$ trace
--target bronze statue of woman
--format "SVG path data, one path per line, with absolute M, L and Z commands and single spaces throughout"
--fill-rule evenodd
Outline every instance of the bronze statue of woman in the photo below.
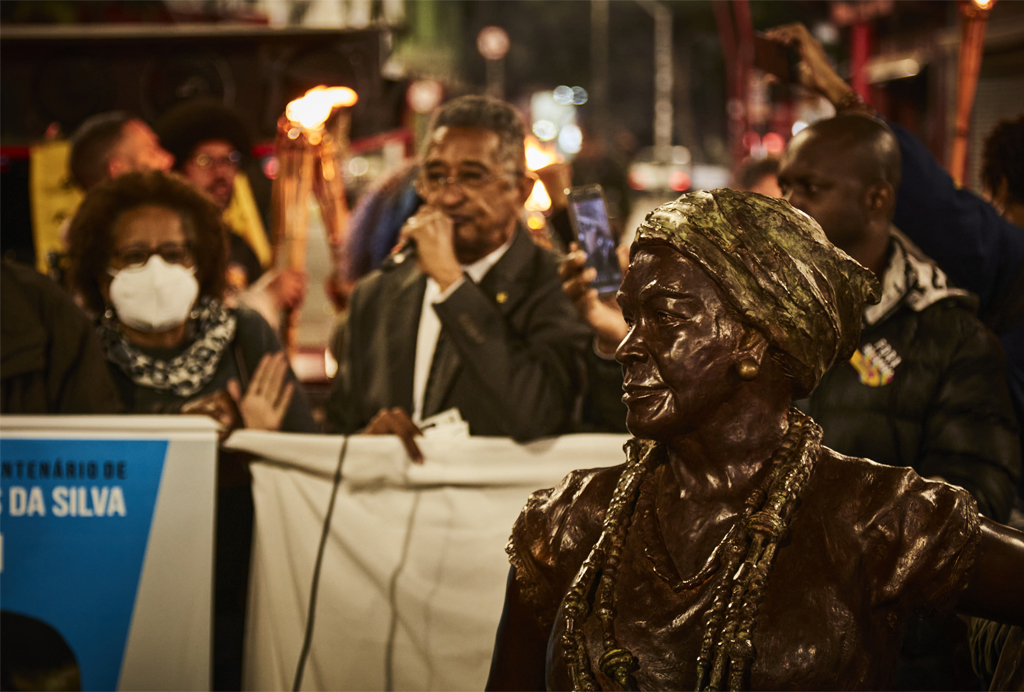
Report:
M 917 611 L 949 609 L 1024 624 L 1024 535 L 980 517 L 970 493 L 951 485 L 922 479 L 914 471 L 846 457 L 820 445 L 821 428 L 791 405 L 808 394 L 833 362 L 849 357 L 858 340 L 863 303 L 877 300 L 879 288 L 872 274 L 829 243 L 815 221 L 784 202 L 751 193 L 716 190 L 688 194 L 653 211 L 638 230 L 618 299 L 630 330 L 618 349 L 631 440 L 626 446 L 627 463 L 613 468 L 573 472 L 555 488 L 534 493 L 514 526 L 508 549 L 512 566 L 488 687 L 502 689 L 884 689 L 891 679 L 905 620 Z

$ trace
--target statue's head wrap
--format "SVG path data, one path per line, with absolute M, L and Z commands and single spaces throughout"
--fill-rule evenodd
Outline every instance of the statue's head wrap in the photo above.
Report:
M 722 290 L 730 304 L 786 356 L 787 365 L 798 384 L 796 396 L 807 396 L 833 362 L 849 357 L 859 341 L 863 304 L 878 302 L 880 286 L 872 273 L 829 242 L 819 225 L 810 217 L 784 201 L 754 193 L 719 189 L 686 194 L 652 211 L 637 230 L 635 247 L 648 241 L 664 241 L 695 261 Z

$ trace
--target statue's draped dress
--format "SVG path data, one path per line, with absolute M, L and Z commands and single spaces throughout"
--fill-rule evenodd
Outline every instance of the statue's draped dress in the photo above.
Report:
M 823 447 L 777 553 L 752 635 L 756 653 L 747 683 L 750 689 L 883 689 L 890 683 L 906 620 L 914 613 L 949 609 L 965 586 L 981 530 L 975 501 L 965 490 L 940 482 L 926 481 L 911 470 L 841 456 Z M 675 474 L 663 463 L 646 475 L 630 522 L 615 590 L 615 631 L 619 644 L 636 655 L 640 667 L 634 676 L 641 689 L 693 689 L 707 610 L 719 575 L 719 548 L 685 563 L 698 565 L 691 574 L 681 574 L 663 539 L 660 507 L 681 500 Z M 547 682 L 549 689 L 568 689 L 572 686 L 560 640 L 565 628 L 558 611 L 572 580 L 600 534 L 605 511 L 624 467 L 570 473 L 558 487 L 534 493 L 516 522 L 508 548 L 521 592 L 546 630 L 553 627 L 548 651 Z M 603 653 L 602 632 L 597 616 L 591 612 L 582 629 L 598 686 L 615 690 L 617 686 L 600 672 L 597 662 Z

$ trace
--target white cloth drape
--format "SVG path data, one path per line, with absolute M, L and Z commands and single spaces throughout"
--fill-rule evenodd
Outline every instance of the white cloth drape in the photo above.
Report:
M 481 690 L 486 680 L 509 567 L 504 550 L 513 522 L 532 490 L 553 486 L 572 469 L 613 465 L 624 461 L 622 435 L 575 435 L 518 445 L 507 439 L 419 440 L 426 460 L 423 465 L 410 464 L 400 443 L 393 437 L 351 437 L 321 570 L 312 643 L 301 686 L 304 690 Z M 230 439 L 227 446 L 255 453 L 265 461 L 252 464 L 255 521 L 243 685 L 245 689 L 274 690 L 291 689 L 303 639 L 316 554 L 344 438 L 241 431 Z

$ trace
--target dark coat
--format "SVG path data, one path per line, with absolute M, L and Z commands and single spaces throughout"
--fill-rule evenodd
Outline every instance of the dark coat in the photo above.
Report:
M 571 431 L 579 393 L 583 350 L 589 346 L 589 332 L 562 291 L 557 256 L 534 245 L 526 232 L 518 228 L 510 247 L 478 285 L 468 278 L 450 297 L 434 306 L 450 345 L 439 357 L 436 381 L 429 383 L 424 415 L 457 407 L 474 435 L 508 436 L 523 441 Z M 413 260 L 369 274 L 354 290 L 337 380 L 326 407 L 329 430 L 346 434 L 358 432 L 383 408 L 401 407 L 413 411 L 413 379 L 418 326 L 427 278 Z
M 1007 356 L 1005 374 L 1021 432 L 1020 441 L 1024 448 L 1024 229 L 1002 218 L 992 205 L 966 189 L 960 188 L 920 141 L 900 126 L 889 123 L 899 141 L 902 163 L 901 182 L 897 197 L 894 222 L 946 272 L 954 283 L 977 294 L 980 300 L 979 316 L 997 335 Z M 1024 498 L 1024 481 L 1017 489 Z
M 4 261 L 0 267 L 0 297 L 3 301 L 0 316 L 0 408 L 4 414 L 62 414 L 117 413 L 124 409 L 105 366 L 105 359 L 90 320 L 56 284 L 32 269 Z
M 857 367 L 849 361 L 836 365 L 825 374 L 804 408 L 824 429 L 823 444 L 844 454 L 868 459 L 889 465 L 911 467 L 924 477 L 940 477 L 971 492 L 983 514 L 1004 523 L 1012 506 L 1021 462 L 1017 431 L 1004 375 L 1006 363 L 997 338 L 974 316 L 974 299 L 954 289 L 945 289 L 945 277 L 928 279 L 928 286 L 914 286 L 914 271 L 908 270 L 909 288 L 886 315 L 865 327 L 861 335 Z M 933 291 L 937 283 L 946 297 L 923 298 L 923 292 Z M 919 266 L 928 272 L 926 257 Z

